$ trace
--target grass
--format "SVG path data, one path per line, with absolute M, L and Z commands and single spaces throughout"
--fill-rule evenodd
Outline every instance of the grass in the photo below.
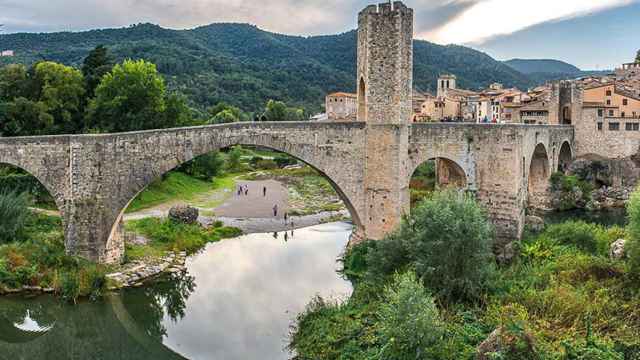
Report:
M 194 205 L 201 205 L 204 207 L 215 207 L 224 200 L 223 198 L 217 201 L 209 201 L 203 200 L 206 194 L 210 194 L 215 191 L 232 191 L 235 185 L 235 182 L 232 175 L 226 175 L 221 177 L 217 177 L 209 182 L 196 179 L 180 172 L 172 172 L 161 179 L 154 182 L 141 193 L 134 200 L 127 209 L 127 213 L 135 212 L 173 201 L 195 201 L 200 203 Z
M 190 254 L 195 253 L 203 248 L 206 244 L 219 241 L 225 238 L 239 237 L 242 233 L 240 229 L 229 227 L 225 227 L 220 224 L 216 224 L 211 228 L 205 228 L 198 224 L 189 225 L 175 222 L 169 219 L 146 218 L 141 220 L 131 221 L 126 224 L 126 230 L 137 233 L 144 236 L 150 240 L 148 244 L 144 245 L 139 245 L 127 244 L 125 253 L 127 261 L 149 258 L 157 258 L 162 256 L 169 252 L 179 252 L 184 251 Z

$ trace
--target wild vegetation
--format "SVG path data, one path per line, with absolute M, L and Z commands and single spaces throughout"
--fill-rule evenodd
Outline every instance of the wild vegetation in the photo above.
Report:
M 67 301 L 75 302 L 79 297 L 99 297 L 105 289 L 106 283 L 105 275 L 108 269 L 104 266 L 94 264 L 83 259 L 66 255 L 61 221 L 59 217 L 53 217 L 32 212 L 28 209 L 29 199 L 25 193 L 2 193 L 0 197 L 0 213 L 2 214 L 0 228 L 0 293 L 25 286 L 32 287 L 49 288 Z
M 380 242 L 368 242 L 352 247 L 343 257 L 343 274 L 354 283 L 354 294 L 344 302 L 316 298 L 300 316 L 292 332 L 290 346 L 298 359 L 632 359 L 640 357 L 640 325 L 635 310 L 640 304 L 640 293 L 637 282 L 640 233 L 640 198 L 637 193 L 629 204 L 630 222 L 628 229 L 602 226 L 575 221 L 549 226 L 541 233 L 526 235 L 518 250 L 519 255 L 511 264 L 497 265 L 489 249 L 492 237 L 486 216 L 471 198 L 454 193 L 435 194 L 416 207 L 412 216 L 404 220 L 400 229 Z M 609 252 L 610 243 L 623 238 L 627 239 L 627 258 L 620 260 L 610 259 Z

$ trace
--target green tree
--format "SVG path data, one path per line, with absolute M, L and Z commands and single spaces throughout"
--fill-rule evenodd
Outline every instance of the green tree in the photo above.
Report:
M 216 151 L 211 153 L 200 156 L 180 167 L 180 171 L 181 171 L 193 177 L 207 181 L 218 175 L 222 172 L 225 163 L 219 152 Z
M 241 164 L 242 151 L 241 147 L 237 146 L 233 146 L 235 147 L 232 147 L 228 154 L 227 163 L 227 167 L 230 171 L 234 171 L 239 169 Z
M 224 102 L 221 102 L 216 105 L 208 109 L 208 114 L 209 112 L 211 118 L 215 118 L 219 114 L 226 111 L 228 118 L 228 113 L 232 113 L 233 117 L 237 119 L 236 121 L 248 121 L 251 119 L 250 116 L 239 108 L 228 104 Z M 212 120 L 208 123 L 218 123 Z
M 95 94 L 95 90 L 101 81 L 102 77 L 111 71 L 114 64 L 113 60 L 110 56 L 107 48 L 102 45 L 100 45 L 93 49 L 83 61 L 82 72 L 85 78 L 85 86 L 88 98 L 92 98 Z
M 285 121 L 287 117 L 287 107 L 285 103 L 280 101 L 268 100 L 263 117 L 264 121 Z
M 6 103 L 0 110 L 0 114 L 3 114 L 4 121 L 0 122 L 0 131 L 3 136 L 18 136 L 45 135 L 49 133 L 54 123 L 54 119 L 52 115 L 47 112 L 47 108 L 43 103 L 32 101 L 23 97 L 19 97 L 13 101 Z
M 192 111 L 187 104 L 185 96 L 177 93 L 172 93 L 165 98 L 166 108 L 164 114 L 164 118 L 163 127 L 169 127 L 190 126 L 197 125 L 193 118 Z
M 233 112 L 227 109 L 217 113 L 208 123 L 211 124 L 220 124 L 238 122 L 239 120 L 234 114 Z
M 410 217 L 404 220 L 399 230 L 391 234 L 370 251 L 367 257 L 371 277 L 375 279 L 407 267 L 415 268 L 417 275 L 423 280 L 426 287 L 442 298 L 451 301 L 478 299 L 487 288 L 495 267 L 495 260 L 492 252 L 493 238 L 493 228 L 485 212 L 471 195 L 464 194 L 451 190 L 436 193 L 413 209 Z
M 45 106 L 48 113 L 52 115 L 54 120 L 53 128 L 48 133 L 75 133 L 83 130 L 82 117 L 84 110 L 83 105 L 85 92 L 82 73 L 76 69 L 60 64 L 52 62 L 41 62 L 35 65 L 34 82 L 39 85 L 39 97 L 37 100 Z
M 11 101 L 18 97 L 22 97 L 27 96 L 25 92 L 27 84 L 27 70 L 25 66 L 20 64 L 11 64 L 0 68 L 0 102 L 7 101 Z
M 391 285 L 385 288 L 382 301 L 377 313 L 380 322 L 379 326 L 383 348 L 382 359 L 407 360 L 432 358 L 428 356 L 429 348 L 439 343 L 444 333 L 444 324 L 433 299 L 416 277 L 412 271 L 402 274 L 396 274 Z
M 118 132 L 159 128 L 167 127 L 172 125 L 167 123 L 165 116 L 166 105 L 165 98 L 166 87 L 164 81 L 158 73 L 155 65 L 143 60 L 136 61 L 126 60 L 121 64 L 115 65 L 112 71 L 104 76 L 96 89 L 96 97 L 90 102 L 88 116 L 89 123 L 91 128 L 106 132 Z
M 635 61 L 636 63 L 640 63 L 640 51 L 639 49 L 636 55 Z

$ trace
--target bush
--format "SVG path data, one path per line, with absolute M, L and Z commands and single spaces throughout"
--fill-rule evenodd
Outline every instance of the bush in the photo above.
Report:
M 444 332 L 443 324 L 433 299 L 419 282 L 413 272 L 408 272 L 403 274 L 396 274 L 391 285 L 386 287 L 384 291 L 383 300 L 377 313 L 380 320 L 379 325 L 383 347 L 383 358 L 396 360 L 428 358 L 429 348 L 437 344 L 441 339 Z
M 77 272 L 73 271 L 65 271 L 61 276 L 60 288 L 59 292 L 62 299 L 66 301 L 75 303 L 80 295 L 80 283 L 79 278 Z
M 629 239 L 626 245 L 625 250 L 629 263 L 631 272 L 635 277 L 640 277 L 640 189 L 633 193 L 627 205 L 627 210 L 629 219 L 629 223 L 627 229 Z
M 493 228 L 489 221 L 485 212 L 470 195 L 449 190 L 436 193 L 416 207 L 409 218 L 404 220 L 399 230 L 381 241 L 374 251 L 370 252 L 367 259 L 372 275 L 382 275 L 409 266 L 415 267 L 417 275 L 422 278 L 426 287 L 432 290 L 439 296 L 450 301 L 479 299 L 487 288 L 495 267 L 494 256 L 492 252 L 493 238 Z
M 265 170 L 270 170 L 277 169 L 278 165 L 274 160 L 270 160 L 266 159 L 267 160 L 260 160 L 256 163 L 255 167 L 256 169 Z
M 278 167 L 283 168 L 287 166 L 293 165 L 297 164 L 297 160 L 291 157 L 285 156 L 277 156 L 274 160 L 278 166 Z
M 18 194 L 14 192 L 2 192 L 0 195 L 0 243 L 19 240 L 19 234 L 25 226 L 29 213 L 29 200 L 26 193 Z
M 598 225 L 592 224 L 588 224 L 582 221 L 569 221 L 564 223 L 552 225 L 547 228 L 543 234 L 543 236 L 547 237 L 558 244 L 567 245 L 572 245 L 584 251 L 591 253 L 597 253 L 599 247 L 598 242 L 597 233 L 602 230 Z
M 215 151 L 195 158 L 191 161 L 186 163 L 179 168 L 179 171 L 183 172 L 195 178 L 207 181 L 218 175 L 220 175 L 223 169 L 224 161 L 219 152 Z

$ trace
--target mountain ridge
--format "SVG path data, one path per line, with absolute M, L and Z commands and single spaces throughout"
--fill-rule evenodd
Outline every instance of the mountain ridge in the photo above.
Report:
M 17 62 L 28 64 L 45 59 L 78 66 L 91 49 L 98 45 L 106 45 L 117 61 L 127 58 L 143 58 L 156 63 L 172 89 L 185 93 L 193 104 L 202 109 L 222 101 L 241 107 L 249 111 L 259 111 L 268 99 L 282 100 L 294 106 L 303 106 L 312 112 L 321 111 L 326 93 L 336 91 L 356 91 L 356 62 L 357 30 L 352 30 L 333 35 L 295 36 L 269 32 L 250 24 L 238 23 L 215 23 L 186 30 L 167 29 L 151 23 L 144 23 L 116 29 L 98 29 L 78 32 L 0 34 L 0 48 L 15 49 L 17 57 L 0 59 L 0 63 Z M 421 40 L 414 40 L 414 87 L 422 91 L 434 91 L 437 77 L 443 73 L 457 74 L 459 87 L 474 89 L 483 88 L 494 81 L 525 89 L 536 84 L 533 79 L 479 51 L 459 45 L 439 45 Z

